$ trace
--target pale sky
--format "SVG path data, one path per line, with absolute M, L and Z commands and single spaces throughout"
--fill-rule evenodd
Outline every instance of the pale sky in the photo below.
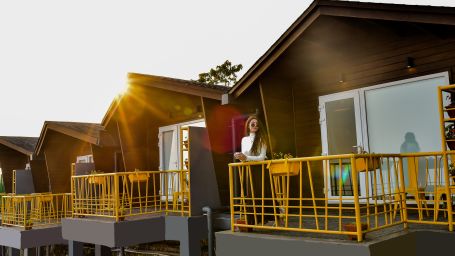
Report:
M 312 2 L 308 0 L 231 0 L 227 1 L 207 0 L 141 0 L 127 1 L 105 0 L 81 0 L 73 1 L 51 0 L 0 0 L 0 136 L 39 136 L 44 120 L 91 122 L 100 122 L 113 98 L 126 86 L 126 77 L 128 72 L 142 73 L 186 79 L 197 79 L 197 75 L 229 59 L 234 63 L 244 65 L 241 75 L 266 51 Z M 455 6 L 455 0 L 423 0 L 379 1 L 371 0 L 362 2 L 375 2 L 449 6 Z

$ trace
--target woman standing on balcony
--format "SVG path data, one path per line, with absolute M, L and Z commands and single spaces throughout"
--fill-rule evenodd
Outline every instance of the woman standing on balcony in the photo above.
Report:
M 260 161 L 265 159 L 266 155 L 267 148 L 264 131 L 261 127 L 263 127 L 259 119 L 255 116 L 250 116 L 247 120 L 245 124 L 245 137 L 242 138 L 241 145 L 241 152 L 236 152 L 234 155 L 235 158 L 241 161 Z
M 246 196 L 252 199 L 250 204 L 247 210 L 250 214 L 250 216 L 246 216 L 246 220 L 249 225 L 260 225 L 261 220 L 264 220 L 263 225 L 268 221 L 273 219 L 273 208 L 269 207 L 261 208 L 262 202 L 267 206 L 272 204 L 269 200 L 261 201 L 260 198 L 271 198 L 270 186 L 270 182 L 267 176 L 263 178 L 262 176 L 261 165 L 252 165 L 251 168 L 249 181 L 245 179 L 243 185 L 245 189 Z M 236 152 L 234 155 L 235 158 L 243 162 L 246 161 L 263 161 L 266 157 L 267 147 L 265 133 L 263 126 L 259 119 L 255 116 L 250 116 L 245 123 L 245 137 L 242 138 L 241 145 L 241 152 Z M 254 195 L 251 189 L 251 185 L 256 193 Z M 251 213 L 256 212 L 256 216 L 252 215 L 251 214 Z

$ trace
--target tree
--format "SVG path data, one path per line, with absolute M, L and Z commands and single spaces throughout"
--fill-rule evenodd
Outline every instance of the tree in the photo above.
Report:
M 231 86 L 235 84 L 237 80 L 237 73 L 243 68 L 242 64 L 234 65 L 227 59 L 223 64 L 216 66 L 215 70 L 212 67 L 209 72 L 205 73 L 200 73 L 199 76 L 198 82 L 215 85 L 215 84 L 227 86 Z

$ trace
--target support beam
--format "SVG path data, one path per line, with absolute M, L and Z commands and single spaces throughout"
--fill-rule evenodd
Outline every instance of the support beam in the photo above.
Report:
M 105 246 L 99 245 L 96 244 L 95 247 L 95 256 L 110 256 L 112 255 L 111 250 L 110 248 Z
M 180 256 L 194 256 L 201 255 L 201 240 L 196 237 L 185 236 L 180 239 Z
M 83 243 L 75 241 L 69 240 L 68 242 L 68 246 L 69 256 L 83 256 Z
M 21 255 L 26 256 L 37 256 L 37 248 L 25 248 L 24 250 L 23 248 L 23 254 Z
M 8 247 L 8 255 L 13 256 L 20 256 L 20 250 L 12 247 Z

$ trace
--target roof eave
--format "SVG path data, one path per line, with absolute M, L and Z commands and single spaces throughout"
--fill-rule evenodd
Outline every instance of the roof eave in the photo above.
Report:
M 30 155 L 34 153 L 30 151 L 29 151 L 10 142 L 0 138 L 0 144 L 4 144 L 3 145 L 15 150 L 25 155 Z
M 49 129 L 80 140 L 84 141 L 91 144 L 97 145 L 99 141 L 97 137 L 94 137 L 66 128 L 54 123 L 45 122 L 35 149 L 35 155 L 38 155 L 41 151 L 42 147 L 44 143 L 47 132 Z

